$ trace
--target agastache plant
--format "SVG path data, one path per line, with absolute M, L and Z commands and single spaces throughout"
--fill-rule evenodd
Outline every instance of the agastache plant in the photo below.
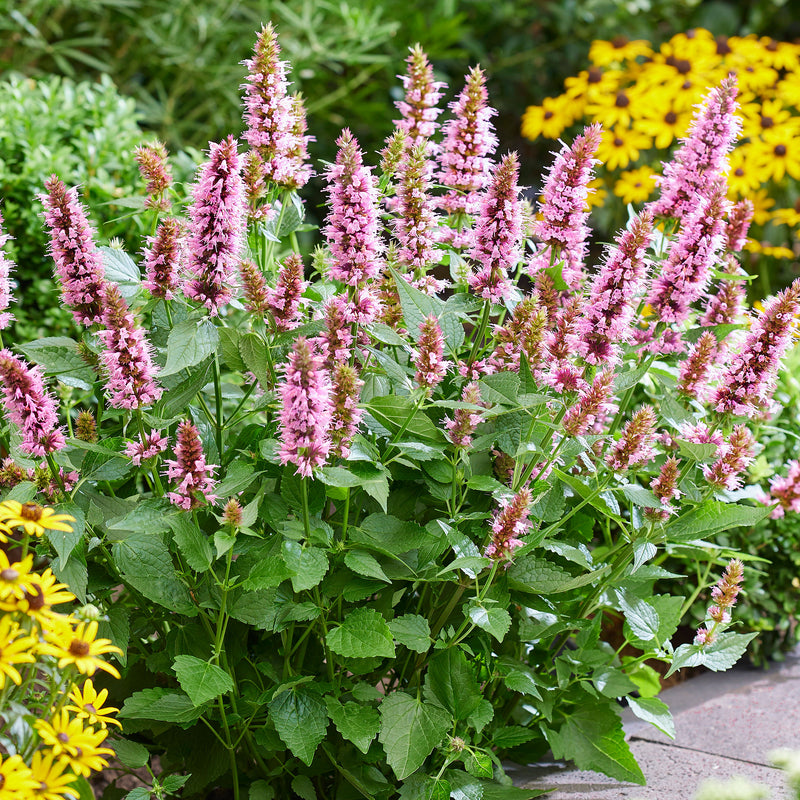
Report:
M 2 214 L 0 214 L 0 331 L 7 327 L 13 319 L 13 315 L 8 310 L 11 300 L 11 295 L 10 276 L 15 267 L 14 263 L 5 253 L 3 249 L 11 237 L 5 232 Z

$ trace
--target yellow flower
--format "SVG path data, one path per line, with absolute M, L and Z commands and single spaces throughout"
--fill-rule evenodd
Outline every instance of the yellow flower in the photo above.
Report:
M 729 155 L 730 167 L 727 177 L 729 195 L 733 198 L 749 196 L 750 192 L 763 184 L 766 179 L 762 177 L 762 169 L 755 161 L 751 145 L 740 145 Z
M 32 791 L 31 797 L 43 800 L 61 800 L 68 795 L 74 796 L 75 792 L 69 789 L 70 785 L 76 780 L 76 776 L 71 773 L 64 774 L 69 765 L 63 760 L 55 761 L 55 753 L 48 751 L 36 751 L 32 756 L 31 772 L 38 784 Z
M 655 177 L 650 167 L 644 166 L 621 173 L 620 178 L 614 185 L 614 194 L 620 197 L 624 203 L 640 203 L 645 201 L 649 198 L 656 186 Z
M 737 79 L 737 83 L 743 93 L 751 92 L 760 94 L 774 86 L 778 78 L 778 72 L 764 63 L 757 62 L 755 63 L 747 63 L 734 69 Z
M 52 749 L 52 754 L 57 757 L 62 757 L 76 754 L 80 748 L 91 747 L 94 740 L 95 733 L 92 728 L 84 729 L 82 721 L 78 719 L 70 719 L 68 712 L 64 708 L 50 720 L 39 719 L 33 724 L 45 746 Z
M 107 653 L 121 653 L 122 651 L 107 639 L 96 639 L 98 623 L 94 621 L 78 623 L 74 629 L 69 625 L 45 634 L 47 642 L 39 647 L 40 652 L 55 656 L 58 660 L 59 669 L 63 669 L 70 665 L 74 665 L 80 673 L 92 676 L 98 668 L 118 678 L 120 677 L 118 670 L 110 664 L 103 660 L 100 656 Z
M 626 128 L 630 126 L 634 110 L 631 106 L 632 100 L 629 92 L 620 88 L 614 95 L 608 98 L 601 98 L 597 101 L 588 103 L 586 107 L 586 112 L 594 121 L 598 121 L 606 128 L 612 128 L 616 126 L 621 126 Z
M 544 99 L 542 106 L 529 106 L 523 116 L 522 125 L 522 133 L 526 138 L 534 140 L 541 136 L 551 139 L 557 139 L 565 128 L 575 120 L 574 109 L 570 104 L 567 98 L 563 96 Z
M 20 598 L 15 598 L 12 602 L 0 603 L 0 609 L 18 611 L 35 619 L 41 624 L 46 623 L 53 614 L 52 607 L 58 605 L 75 600 L 75 596 L 70 591 L 65 591 L 68 587 L 64 584 L 58 583 L 52 571 L 48 568 L 41 575 L 31 574 L 27 576 L 25 594 Z
M 7 527 L 4 523 L 0 522 L 0 544 L 5 543 L 9 541 L 8 536 L 12 533 L 11 529 Z
M 800 48 L 795 44 L 787 42 L 779 42 L 768 37 L 760 39 L 763 46 L 762 59 L 772 67 L 789 71 L 797 69 L 800 64 Z
M 74 517 L 66 514 L 56 514 L 52 508 L 45 508 L 34 502 L 21 503 L 14 500 L 6 500 L 0 503 L 0 520 L 10 527 L 22 527 L 27 535 L 40 537 L 47 530 L 71 532 L 73 528 L 65 523 L 75 521 Z
M 589 211 L 594 207 L 599 207 L 604 204 L 607 192 L 601 178 L 595 178 L 587 183 L 588 194 L 586 200 L 585 210 Z
M 614 96 L 625 75 L 624 71 L 613 69 L 604 69 L 595 66 L 581 72 L 577 75 L 566 78 L 564 82 L 565 90 L 564 96 L 573 102 L 599 102 L 604 97 L 608 98 Z
M 784 127 L 770 131 L 761 138 L 750 144 L 755 159 L 761 167 L 761 173 L 765 180 L 771 180 L 781 181 L 787 174 L 795 180 L 800 180 L 800 138 L 788 128 Z
M 751 138 L 757 137 L 789 122 L 792 118 L 791 112 L 785 108 L 780 99 L 763 99 L 763 102 L 749 102 L 741 106 L 741 114 L 743 118 L 743 136 Z
M 590 48 L 589 57 L 593 64 L 602 67 L 618 62 L 631 61 L 640 56 L 649 58 L 653 52 L 649 42 L 642 40 L 629 40 L 624 36 L 619 36 L 610 41 L 598 40 L 593 41 Z
M 24 635 L 26 633 L 7 615 L 3 615 L 0 619 L 0 689 L 4 688 L 6 676 L 18 686 L 21 682 L 21 675 L 14 665 L 24 663 L 35 663 L 36 659 L 33 653 L 37 645 L 37 641 L 35 637 Z
M 652 102 L 647 102 L 643 99 L 641 103 L 641 116 L 634 121 L 634 127 L 653 139 L 655 148 L 664 149 L 669 147 L 675 139 L 686 134 L 691 120 L 691 114 L 687 109 L 680 110 L 673 108 L 669 101 L 662 103 L 653 98 Z
M 27 797 L 29 792 L 37 786 L 30 770 L 19 755 L 8 756 L 4 757 L 0 754 L 0 800 L 22 800 Z
M 20 562 L 11 563 L 4 551 L 0 550 L 0 600 L 6 600 L 10 598 L 22 598 L 27 590 L 30 573 L 33 563 L 33 554 L 29 555 Z
M 641 150 L 648 149 L 651 145 L 651 139 L 644 134 L 635 130 L 616 129 L 612 131 L 605 131 L 596 155 L 609 171 L 627 167 L 631 162 L 638 160 Z
M 745 246 L 746 250 L 778 259 L 791 259 L 795 258 L 795 253 L 789 248 L 782 246 L 773 246 L 768 243 L 764 243 L 753 240 L 748 240 Z
M 771 213 L 771 221 L 776 225 L 786 225 L 792 227 L 800 226 L 800 211 L 796 208 L 780 208 Z
M 769 196 L 769 192 L 765 189 L 761 189 L 748 195 L 754 206 L 754 211 L 753 222 L 757 225 L 764 225 L 769 221 L 770 215 L 770 210 L 775 204 L 775 200 Z
M 108 695 L 108 689 L 103 689 L 98 693 L 95 689 L 91 680 L 87 680 L 81 688 L 74 686 L 68 697 L 75 704 L 66 706 L 66 710 L 74 712 L 78 719 L 87 719 L 91 725 L 99 724 L 102 728 L 106 728 L 109 723 L 122 727 L 118 721 L 109 715 L 119 712 L 119 708 L 109 707 L 103 707 Z
M 800 71 L 796 71 L 788 74 L 777 84 L 776 91 L 777 95 L 787 107 L 796 108 L 800 105 Z

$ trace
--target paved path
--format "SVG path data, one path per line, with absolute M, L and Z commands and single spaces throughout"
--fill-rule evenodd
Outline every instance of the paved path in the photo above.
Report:
M 518 769 L 511 773 L 518 785 L 533 788 L 554 788 L 543 797 L 549 800 L 691 800 L 698 785 L 707 778 L 722 780 L 741 775 L 771 788 L 773 800 L 788 800 L 791 796 L 786 787 L 781 771 L 771 766 L 767 754 L 776 748 L 800 749 L 800 652 L 799 648 L 782 663 L 763 671 L 740 667 L 721 674 L 707 673 L 665 691 L 660 696 L 672 710 L 676 728 L 676 740 L 672 741 L 652 726 L 637 719 L 626 710 L 622 715 L 630 746 L 647 779 L 647 787 L 614 781 L 599 773 L 578 771 L 561 764 L 542 764 Z

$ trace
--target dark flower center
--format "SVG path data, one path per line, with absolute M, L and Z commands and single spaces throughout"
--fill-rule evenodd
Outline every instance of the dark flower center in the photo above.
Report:
M 674 125 L 677 120 L 677 116 L 674 111 L 670 110 L 666 114 L 664 118 L 665 122 L 669 125 Z
M 19 577 L 20 573 L 15 569 L 9 567 L 1 571 L 0 572 L 0 580 L 7 582 L 13 582 Z
M 730 54 L 732 50 L 729 45 L 727 37 L 723 36 L 718 36 L 716 39 L 716 51 L 718 55 L 725 55 Z
M 612 46 L 616 49 L 620 49 L 624 47 L 629 41 L 627 37 L 620 35 L 612 38 Z
M 87 703 L 84 705 L 84 709 L 90 713 L 95 714 L 97 713 L 97 710 L 95 706 L 91 703 Z
M 620 108 L 624 108 L 630 105 L 630 100 L 627 95 L 623 92 L 619 92 L 616 97 L 615 103 L 616 107 Z
M 548 111 L 545 111 L 543 116 L 545 120 L 547 120 L 551 119 L 554 115 L 552 111 L 546 110 Z
M 778 45 L 777 41 L 770 39 L 770 40 L 766 46 L 766 50 L 773 52 L 777 51 L 778 47 Z
M 775 145 L 774 152 L 776 156 L 782 157 L 786 155 L 787 151 L 786 145 L 781 144 Z
M 734 174 L 738 177 L 742 177 L 745 173 L 744 169 L 741 166 L 734 171 Z
M 588 72 L 588 83 L 599 83 L 602 79 L 602 70 L 596 67 L 592 67 Z
M 691 62 L 686 59 L 677 59 L 674 65 L 679 74 L 688 74 L 691 70 Z
M 88 642 L 78 639 L 73 639 L 69 647 L 69 654 L 80 657 L 88 655 L 90 651 L 90 646 Z
M 20 516 L 23 520 L 37 522 L 42 518 L 43 511 L 42 507 L 35 503 L 31 502 L 27 502 L 21 505 Z
M 613 141 L 613 143 L 615 147 L 619 147 L 623 146 L 624 142 L 624 140 L 618 137 L 616 137 Z
M 45 604 L 45 596 L 41 586 L 33 586 L 33 593 L 29 592 L 26 592 L 25 597 L 28 603 L 30 610 L 35 611 L 41 610 Z
M 772 117 L 768 116 L 763 116 L 762 114 L 761 119 L 761 127 L 766 129 L 774 127 L 774 121 Z
M 61 732 L 56 735 L 56 739 L 60 742 L 62 743 L 66 743 L 69 741 L 69 737 L 66 733 L 62 732 Z

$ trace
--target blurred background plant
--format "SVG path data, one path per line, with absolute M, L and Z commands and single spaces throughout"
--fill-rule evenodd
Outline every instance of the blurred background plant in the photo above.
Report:
M 734 202 L 746 196 L 755 203 L 755 217 L 743 265 L 760 279 L 751 291 L 762 298 L 785 286 L 798 272 L 797 232 L 800 227 L 800 120 L 800 45 L 759 36 L 726 36 L 699 28 L 675 35 L 658 47 L 643 39 L 617 38 L 592 42 L 587 68 L 564 80 L 564 93 L 528 107 L 523 117 L 522 133 L 530 139 L 569 137 L 587 123 L 597 121 L 604 126 L 604 139 L 597 156 L 604 164 L 595 183 L 593 203 L 604 207 L 598 217 L 604 230 L 613 230 L 626 218 L 625 204 L 640 204 L 656 196 L 656 177 L 680 138 L 686 134 L 693 109 L 705 91 L 732 72 L 737 73 L 743 131 L 728 174 L 729 198 Z

